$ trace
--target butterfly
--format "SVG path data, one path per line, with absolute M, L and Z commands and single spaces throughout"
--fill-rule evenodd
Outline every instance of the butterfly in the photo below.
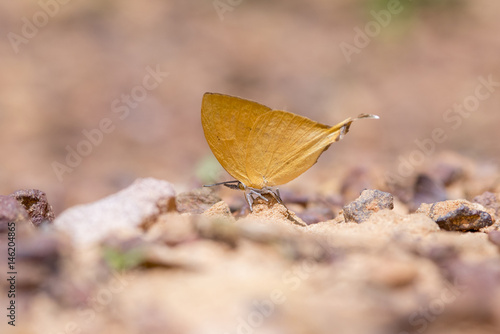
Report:
M 296 178 L 314 165 L 321 154 L 333 143 L 342 139 L 349 130 L 351 123 L 358 119 L 370 118 L 379 119 L 377 115 L 362 114 L 354 118 L 349 118 L 331 127 L 327 125 L 320 124 L 305 117 L 281 110 L 274 110 L 256 102 L 237 97 L 222 94 L 206 92 L 203 97 L 201 109 L 201 121 L 207 143 L 215 156 L 224 169 L 236 180 L 217 183 L 208 186 L 223 185 L 233 189 L 244 190 L 251 212 L 253 201 L 258 197 L 268 201 L 263 195 L 269 194 L 278 202 L 283 204 L 278 190 L 272 187 L 284 184 Z

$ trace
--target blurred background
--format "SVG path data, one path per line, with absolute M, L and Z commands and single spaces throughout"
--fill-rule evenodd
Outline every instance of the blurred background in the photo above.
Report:
M 442 151 L 451 151 L 495 170 L 499 164 L 498 126 L 500 119 L 500 69 L 499 2 L 487 0 L 384 1 L 380 0 L 245 1 L 227 0 L 192 1 L 42 0 L 36 1 L 5 1 L 0 4 L 0 26 L 3 32 L 0 42 L 0 194 L 7 194 L 22 188 L 43 189 L 57 213 L 72 205 L 93 201 L 123 188 L 139 177 L 155 177 L 174 182 L 177 191 L 189 190 L 207 182 L 231 179 L 214 159 L 205 141 L 200 121 L 200 106 L 203 93 L 209 91 L 235 95 L 254 100 L 276 109 L 284 109 L 330 125 L 361 113 L 380 114 L 380 121 L 360 121 L 353 126 L 349 135 L 322 155 L 317 165 L 285 187 L 303 192 L 328 191 L 330 178 L 341 176 L 345 168 L 376 168 L 402 175 L 401 167 L 407 160 L 416 170 Z

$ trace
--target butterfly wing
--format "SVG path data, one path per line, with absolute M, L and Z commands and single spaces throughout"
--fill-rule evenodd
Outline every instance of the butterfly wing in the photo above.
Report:
M 271 111 L 271 109 L 258 103 L 236 97 L 221 94 L 209 93 L 205 93 L 202 101 L 201 116 L 202 125 L 206 139 L 213 153 L 219 162 L 228 173 L 237 180 L 249 186 L 250 181 L 246 172 L 245 162 L 247 154 L 247 144 L 251 131 L 259 117 Z
M 284 111 L 274 110 L 273 111 L 260 115 L 247 141 L 246 170 L 250 183 L 246 185 L 256 188 L 261 188 L 265 186 L 273 186 L 286 183 L 296 178 L 314 165 L 321 154 L 334 142 L 340 140 L 349 129 L 350 125 L 355 119 L 349 118 L 332 127 L 315 122 L 307 118 Z M 370 115 L 360 115 L 360 118 L 371 117 Z

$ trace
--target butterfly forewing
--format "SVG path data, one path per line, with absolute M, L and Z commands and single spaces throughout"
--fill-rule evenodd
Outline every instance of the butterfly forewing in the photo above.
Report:
M 246 185 L 249 185 L 250 181 L 246 172 L 245 160 L 248 138 L 253 127 L 259 116 L 272 110 L 265 106 L 255 102 L 239 98 L 221 94 L 205 93 L 202 103 L 201 116 L 205 137 L 212 151 L 219 162 L 228 173 L 235 178 Z

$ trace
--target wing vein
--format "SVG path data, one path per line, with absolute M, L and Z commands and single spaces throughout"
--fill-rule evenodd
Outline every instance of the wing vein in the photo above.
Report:
M 269 144 L 267 150 L 273 143 L 275 146 L 275 148 L 272 153 L 268 163 L 266 167 L 265 172 L 263 176 L 267 176 L 270 175 L 269 172 L 270 167 L 274 160 L 275 155 L 277 150 L 281 148 L 281 146 L 276 144 L 278 141 L 274 137 L 275 137 L 280 134 L 276 132 L 275 132 L 273 139 Z M 281 116 L 280 120 L 278 124 L 280 124 L 275 128 L 280 128 L 281 123 L 283 123 L 283 120 L 285 116 L 285 114 L 281 114 Z M 285 128 L 286 130 L 290 124 L 293 118 L 292 116 L 288 122 L 288 123 Z M 284 132 L 285 134 L 289 134 L 285 131 Z

